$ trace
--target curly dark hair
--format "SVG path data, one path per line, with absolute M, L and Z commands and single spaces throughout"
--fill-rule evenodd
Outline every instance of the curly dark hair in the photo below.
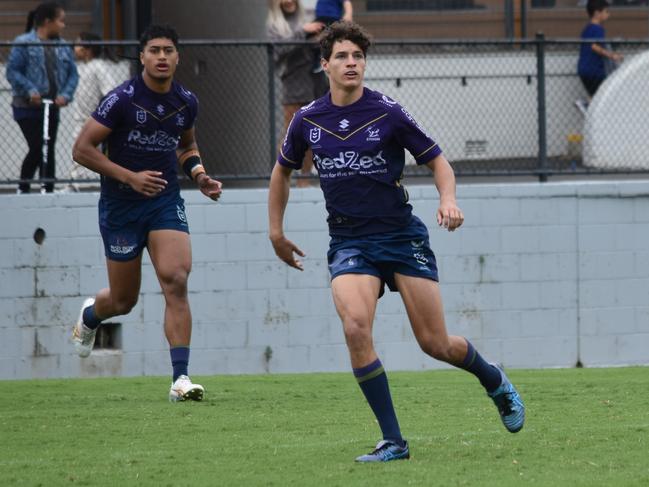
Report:
M 353 22 L 341 21 L 336 21 L 326 28 L 320 39 L 320 44 L 321 54 L 324 59 L 329 60 L 333 51 L 333 47 L 336 42 L 341 42 L 347 40 L 357 45 L 362 51 L 365 57 L 371 44 L 371 36 L 358 24 Z

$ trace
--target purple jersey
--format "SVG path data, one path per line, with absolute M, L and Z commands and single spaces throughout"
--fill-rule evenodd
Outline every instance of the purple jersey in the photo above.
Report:
M 409 224 L 412 211 L 405 188 L 400 184 L 405 162 L 404 147 L 412 154 L 418 164 L 426 164 L 441 153 L 441 149 L 418 125 L 409 113 L 396 102 L 381 93 L 365 88 L 361 99 L 350 105 L 341 107 L 331 104 L 330 93 L 300 109 L 292 120 L 278 157 L 279 164 L 294 169 L 300 169 L 306 149 L 311 148 L 326 202 L 330 235 L 340 236 L 359 236 L 389 231 Z
M 137 172 L 147 170 L 160 171 L 168 184 L 160 195 L 179 191 L 176 151 L 182 132 L 192 128 L 197 114 L 198 102 L 196 96 L 174 81 L 169 92 L 162 94 L 149 90 L 140 75 L 135 78 L 120 85 L 105 96 L 91 116 L 98 122 L 112 130 L 106 141 L 110 160 L 132 171 Z M 102 177 L 102 196 L 128 200 L 147 199 L 148 197 L 134 191 L 131 187 L 111 178 Z

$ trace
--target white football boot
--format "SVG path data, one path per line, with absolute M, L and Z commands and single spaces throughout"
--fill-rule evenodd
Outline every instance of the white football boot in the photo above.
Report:
M 89 356 L 93 348 L 97 329 L 89 329 L 83 322 L 83 313 L 86 308 L 94 304 L 95 300 L 94 298 L 87 298 L 83 303 L 79 314 L 79 318 L 73 328 L 72 334 L 72 338 L 77 354 L 81 357 L 85 357 Z
M 203 400 L 204 390 L 202 385 L 192 383 L 191 379 L 186 375 L 180 375 L 171 386 L 169 394 L 169 402 L 176 402 L 188 400 L 199 401 Z

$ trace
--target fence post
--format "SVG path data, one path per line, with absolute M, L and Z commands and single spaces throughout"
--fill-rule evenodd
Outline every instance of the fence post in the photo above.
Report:
M 522 39 L 527 39 L 527 0 L 520 0 L 520 25 L 521 31 L 520 29 Z
M 538 122 L 538 164 L 539 182 L 546 182 L 548 179 L 547 168 L 547 139 L 546 126 L 547 122 L 546 111 L 545 71 L 545 35 L 541 32 L 537 32 L 536 37 L 537 75 L 537 100 Z
M 505 38 L 509 40 L 514 39 L 514 7 L 513 0 L 505 0 L 504 5 L 504 12 L 505 34 Z
M 275 162 L 277 148 L 276 131 L 276 121 L 275 86 L 274 55 L 274 47 L 272 43 L 267 43 L 267 65 L 268 87 L 269 130 L 270 150 L 270 167 L 272 171 Z

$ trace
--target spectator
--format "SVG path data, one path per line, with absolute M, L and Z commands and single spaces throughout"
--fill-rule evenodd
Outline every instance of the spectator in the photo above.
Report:
M 294 114 L 299 108 L 324 95 L 328 88 L 327 80 L 324 72 L 312 73 L 312 51 L 310 47 L 305 45 L 280 45 L 275 47 L 275 66 L 278 71 L 281 82 L 281 102 L 283 106 L 285 133 Z M 306 22 L 304 13 L 300 0 L 272 0 L 267 18 L 267 35 L 271 41 L 303 41 L 309 36 L 317 35 L 323 29 L 324 24 L 317 22 Z M 302 175 L 310 175 L 313 167 L 312 155 L 309 151 L 305 157 L 301 171 Z M 300 179 L 297 185 L 308 184 L 308 180 Z
M 102 40 L 98 35 L 88 32 L 81 32 L 75 42 L 74 53 L 77 63 L 77 67 L 79 74 L 79 82 L 74 101 L 71 106 L 75 123 L 72 136 L 77 139 L 82 127 L 105 95 L 124 80 L 118 79 L 114 75 L 116 68 L 113 64 L 113 59 L 108 56 L 104 48 L 100 45 L 90 43 Z M 97 174 L 81 165 L 74 164 L 70 174 L 70 179 L 76 180 L 83 179 L 96 179 Z M 68 186 L 69 191 L 79 191 L 79 185 L 74 183 Z
M 315 21 L 324 23 L 327 26 L 336 21 L 341 20 L 349 22 L 353 21 L 353 9 L 351 0 L 317 0 L 315 11 Z
M 61 44 L 60 35 L 65 27 L 65 12 L 57 2 L 44 2 L 29 14 L 25 33 L 17 37 L 13 42 L 24 44 L 14 46 L 10 53 L 6 70 L 6 76 L 12 88 L 12 98 L 13 115 L 27 142 L 29 150 L 23 161 L 20 176 L 19 193 L 28 193 L 30 189 L 29 180 L 33 179 L 37 166 L 41 168 L 40 178 L 49 180 L 43 185 L 46 192 L 53 192 L 55 173 L 55 147 L 59 118 L 59 109 L 71 101 L 78 82 L 78 75 L 71 47 Z M 43 175 L 43 147 L 44 99 L 50 99 L 54 102 L 49 111 L 49 136 L 47 162 Z M 51 45 L 43 45 L 44 41 Z
M 600 42 L 581 42 L 578 64 L 578 74 L 588 94 L 588 100 L 578 99 L 576 104 L 580 111 L 585 114 L 590 101 L 608 74 L 605 61 L 609 60 L 615 63 L 620 62 L 623 56 L 608 49 Z M 609 2 L 605 0 L 588 0 L 586 7 L 589 18 L 589 22 L 582 31 L 581 39 L 587 40 L 598 39 L 605 40 L 606 34 L 602 24 L 610 18 Z

